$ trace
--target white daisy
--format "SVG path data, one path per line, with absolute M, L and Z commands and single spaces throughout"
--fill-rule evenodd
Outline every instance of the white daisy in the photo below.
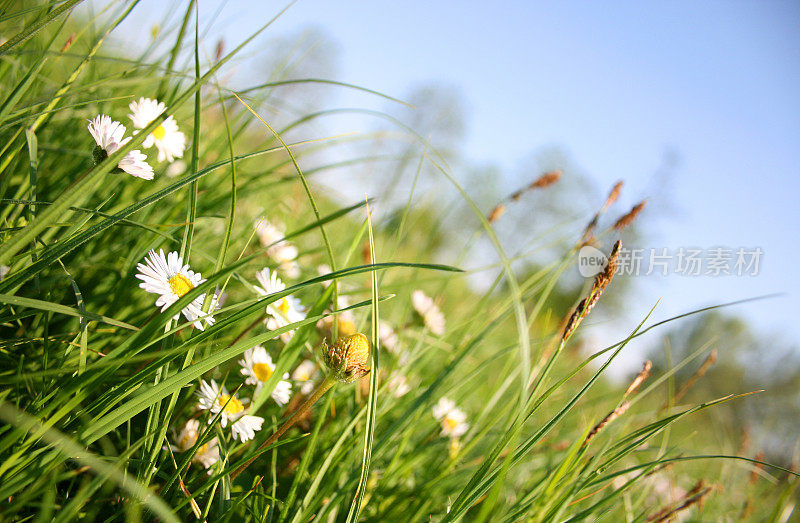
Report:
M 109 148 L 119 144 L 123 139 L 125 131 L 125 127 L 120 122 L 114 121 L 107 115 L 99 115 L 89 121 L 88 129 L 98 146 L 102 149 L 108 151 Z
M 299 300 L 291 295 L 288 295 L 269 304 L 266 308 L 266 313 L 271 316 L 267 319 L 267 328 L 274 330 L 296 322 L 305 319 L 305 310 Z M 255 290 L 264 297 L 284 290 L 286 286 L 278 277 L 276 271 L 270 272 L 269 268 L 265 268 L 256 273 L 256 278 L 261 286 L 254 286 Z M 294 333 L 293 329 L 281 335 L 281 339 L 286 343 L 290 340 Z
M 415 290 L 412 294 L 412 303 L 414 308 L 422 318 L 425 324 L 433 334 L 441 336 L 445 331 L 445 318 L 438 306 L 434 303 L 433 299 L 429 297 L 421 290 Z
M 452 438 L 456 438 L 462 436 L 469 429 L 469 425 L 466 421 L 466 413 L 462 410 L 456 407 L 454 402 L 443 396 L 438 403 L 433 408 L 433 416 L 440 421 L 442 429 L 441 436 L 448 436 Z
M 185 425 L 176 438 L 176 445 L 169 445 L 174 452 L 184 452 L 192 448 L 196 443 L 199 436 L 199 421 L 191 418 Z M 205 468 L 208 469 L 219 460 L 219 451 L 216 438 L 213 438 L 207 443 L 198 448 L 191 461 L 199 463 Z
M 276 226 L 272 224 L 262 217 L 255 221 L 254 227 L 257 235 L 262 246 L 266 248 L 267 254 L 279 264 L 279 267 L 288 277 L 293 279 L 299 276 L 300 269 L 296 259 L 298 255 L 298 251 L 296 247 L 289 242 L 283 239 L 285 235 L 283 228 L 280 224 Z
M 238 439 L 243 443 L 254 438 L 256 432 L 261 430 L 264 419 L 262 417 L 250 415 L 244 415 L 231 425 L 231 429 L 234 439 Z
M 323 276 L 328 274 L 332 272 L 332 270 L 330 266 L 326 264 L 322 264 L 317 267 L 317 272 L 319 276 Z M 331 280 L 327 280 L 322 283 L 323 287 L 327 288 L 331 284 Z
M 174 178 L 184 173 L 187 168 L 187 164 L 182 160 L 176 160 L 169 165 L 165 171 L 166 176 L 170 178 Z
M 143 281 L 138 285 L 146 291 L 160 295 L 154 304 L 161 308 L 162 312 L 180 298 L 205 281 L 200 274 L 190 270 L 188 264 L 184 265 L 182 259 L 176 251 L 171 252 L 165 257 L 162 249 L 157 253 L 151 250 L 143 263 L 136 265 L 139 273 L 135 276 Z M 197 297 L 181 311 L 186 319 L 191 322 L 200 330 L 204 329 L 203 321 L 209 326 L 214 324 L 215 320 L 211 314 L 219 305 L 219 296 L 216 292 L 208 314 L 202 311 L 202 306 L 206 296 L 205 293 Z M 175 314 L 174 319 L 178 319 L 179 315 Z
M 292 380 L 302 383 L 300 391 L 303 395 L 309 395 L 314 389 L 314 384 L 313 380 L 319 375 L 319 371 L 313 361 L 309 360 L 304 360 L 294 371 L 291 376 Z
M 145 140 L 142 145 L 148 148 L 155 145 L 158 151 L 157 161 L 161 162 L 166 161 L 173 162 L 175 158 L 181 158 L 186 147 L 186 136 L 178 130 L 178 126 L 173 117 L 169 115 Z M 156 100 L 142 97 L 138 101 L 134 101 L 129 104 L 130 112 L 129 116 L 135 129 L 143 129 L 166 110 L 166 105 Z
M 121 123 L 114 121 L 107 115 L 99 115 L 89 121 L 88 130 L 96 142 L 95 159 L 98 163 L 106 158 L 130 140 L 130 137 L 124 139 L 125 128 Z M 152 167 L 146 163 L 146 156 L 138 150 L 131 151 L 118 163 L 118 167 L 130 175 L 151 181 L 154 175 Z
M 399 337 L 388 322 L 384 321 L 379 321 L 379 337 L 381 345 L 385 347 L 388 351 L 393 352 L 397 349 L 397 345 L 399 341 Z
M 396 373 L 391 376 L 390 380 L 387 385 L 393 396 L 397 398 L 401 397 L 410 391 L 410 386 L 406 377 L 403 375 Z
M 247 377 L 245 383 L 257 386 L 257 391 L 266 382 L 270 379 L 274 372 L 276 365 L 264 347 L 259 345 L 245 351 L 243 355 L 243 359 L 238 361 L 241 367 L 240 372 Z M 283 380 L 278 382 L 270 395 L 276 403 L 281 406 L 287 403 L 291 396 L 291 383 L 287 381 L 289 377 L 288 373 L 283 374 Z
M 209 410 L 213 415 L 220 414 L 220 425 L 225 428 L 230 421 L 231 429 L 234 438 L 244 442 L 254 437 L 256 431 L 261 429 L 264 419 L 260 417 L 247 414 L 244 405 L 248 400 L 239 398 L 230 395 L 225 387 L 220 388 L 213 379 L 208 382 L 201 380 L 201 387 L 197 394 L 199 398 L 198 407 L 204 410 Z

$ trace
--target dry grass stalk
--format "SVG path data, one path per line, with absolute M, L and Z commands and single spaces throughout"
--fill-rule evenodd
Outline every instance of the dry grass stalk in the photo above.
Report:
M 585 228 L 580 241 L 579 246 L 580 247 L 594 243 L 596 239 L 594 234 L 595 232 L 600 215 L 600 213 L 596 213 L 593 218 Z
M 601 210 L 602 213 L 615 202 L 618 198 L 620 194 L 624 182 L 620 180 L 613 186 Z
M 626 228 L 633 222 L 644 207 L 646 203 L 646 200 L 643 200 L 632 208 L 628 213 L 619 218 L 615 224 L 614 223 L 613 229 L 620 231 Z
M 652 367 L 652 362 L 649 360 L 644 363 L 642 370 L 637 374 L 637 375 L 626 390 L 623 397 L 627 397 L 635 393 L 641 385 L 650 375 Z
M 691 388 L 699 379 L 703 377 L 711 366 L 716 362 L 718 354 L 717 350 L 713 349 L 698 369 L 681 388 L 675 395 L 673 399 L 673 403 L 677 403 Z
M 673 506 L 667 507 L 656 513 L 648 517 L 646 521 L 653 521 L 658 522 L 670 520 L 679 512 L 684 510 L 696 504 L 702 504 L 703 499 L 714 489 L 710 486 L 706 486 L 704 481 L 700 480 L 692 489 L 683 496 L 682 500 Z
M 585 311 L 585 305 L 588 299 L 583 298 L 571 315 L 565 326 L 561 339 L 561 343 L 568 339 L 577 327 L 581 320 L 588 311 Z
M 515 191 L 513 194 L 510 195 L 508 199 L 511 201 L 518 201 L 526 191 L 527 187 Z
M 752 484 L 758 480 L 760 470 L 764 467 L 759 463 L 754 463 L 750 475 L 749 483 Z M 754 458 L 757 461 L 763 461 L 764 457 L 764 451 L 759 451 Z
M 225 47 L 225 42 L 222 38 L 218 40 L 218 41 L 215 48 L 215 63 L 220 61 L 224 55 Z
M 740 435 L 740 442 L 739 446 L 737 450 L 737 455 L 743 455 L 747 453 L 750 447 L 751 441 L 750 433 L 750 429 L 748 425 L 742 427 Z
M 73 44 L 76 34 L 73 32 L 69 38 L 66 41 L 60 50 L 61 53 L 65 53 L 71 46 Z
M 363 245 L 362 250 L 362 259 L 364 264 L 367 265 L 372 263 L 372 256 L 371 247 L 369 241 L 365 241 Z
M 497 204 L 492 210 L 487 217 L 488 223 L 494 223 L 506 212 L 506 202 L 517 201 L 527 192 L 534 189 L 540 189 L 545 188 L 553 184 L 559 180 L 561 175 L 561 171 L 556 170 L 545 173 L 528 185 L 516 191 L 503 201 Z
M 619 251 L 622 243 L 618 240 L 614 245 L 609 255 L 607 264 L 603 271 L 596 276 L 591 290 L 588 296 L 582 300 L 575 309 L 566 325 L 561 338 L 562 342 L 569 338 L 582 320 L 591 310 L 596 304 L 605 289 L 611 281 L 618 267 Z
M 560 170 L 555 170 L 553 171 L 547 172 L 542 175 L 533 182 L 527 187 L 528 190 L 545 188 L 557 182 L 560 178 L 562 174 Z
M 622 181 L 618 181 L 612 188 L 600 210 L 596 212 L 592 219 L 585 228 L 579 246 L 580 247 L 594 243 L 595 239 L 594 233 L 600 217 L 619 197 L 623 183 Z
M 586 437 L 581 447 L 586 447 L 593 438 L 607 425 L 626 412 L 630 405 L 629 401 L 625 401 L 609 413 L 596 425 L 593 428 Z
M 504 214 L 506 210 L 506 206 L 502 203 L 495 206 L 490 213 L 487 218 L 489 223 L 494 223 Z

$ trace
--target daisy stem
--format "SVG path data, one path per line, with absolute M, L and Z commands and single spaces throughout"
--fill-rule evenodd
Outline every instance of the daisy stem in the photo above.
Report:
M 254 328 L 263 321 L 263 317 L 258 317 L 247 327 L 229 344 L 228 349 L 234 345 L 242 339 L 248 332 Z
M 260 451 L 273 443 L 300 419 L 305 412 L 329 390 L 338 382 L 333 376 L 327 376 L 310 397 L 299 407 L 293 413 L 269 438 L 258 447 L 254 456 L 249 460 L 234 471 L 231 475 L 231 480 L 233 480 L 247 468 L 258 456 Z

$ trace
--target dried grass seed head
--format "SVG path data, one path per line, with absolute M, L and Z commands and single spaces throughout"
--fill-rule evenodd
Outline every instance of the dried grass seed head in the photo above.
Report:
M 632 208 L 629 212 L 617 220 L 613 227 L 615 230 L 620 231 L 628 227 L 636 218 L 640 213 L 646 204 L 646 200 L 643 200 Z

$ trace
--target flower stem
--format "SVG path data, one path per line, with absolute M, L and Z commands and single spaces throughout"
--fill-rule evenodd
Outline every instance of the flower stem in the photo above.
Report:
M 241 340 L 244 336 L 246 334 L 260 323 L 263 321 L 263 317 L 258 317 L 237 336 L 228 346 L 229 349 L 231 347 Z
M 275 442 L 278 438 L 297 422 L 303 414 L 331 388 L 337 381 L 333 376 L 327 376 L 310 397 L 299 407 L 293 413 L 268 439 L 259 446 L 253 457 L 234 471 L 231 475 L 231 480 L 235 479 L 241 473 L 258 457 L 259 451 Z

